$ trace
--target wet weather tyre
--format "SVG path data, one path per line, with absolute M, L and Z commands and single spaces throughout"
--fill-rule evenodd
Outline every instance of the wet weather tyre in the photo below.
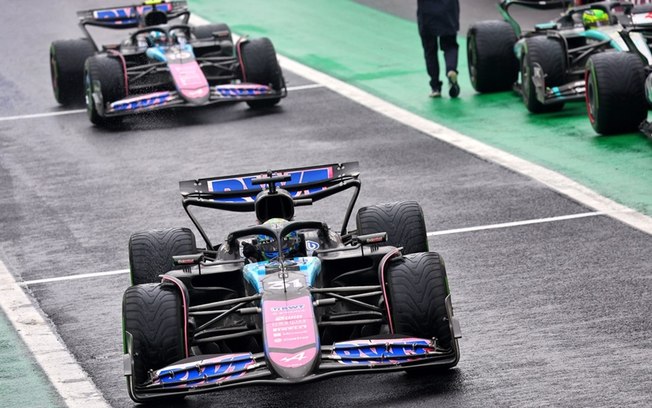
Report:
M 383 232 L 387 232 L 387 242 L 380 245 L 389 245 L 397 247 L 403 247 L 402 254 L 408 254 L 428 251 L 428 241 L 423 212 L 420 205 L 414 201 L 404 201 L 392 203 L 363 207 L 359 209 L 356 220 L 358 234 L 362 235 Z
M 514 46 L 518 40 L 513 27 L 506 22 L 496 20 L 479 22 L 470 27 L 467 36 L 467 51 L 469 75 L 472 85 L 477 92 L 483 93 L 504 91 L 511 90 L 518 77 L 519 66 L 514 51 Z
M 598 133 L 607 135 L 637 131 L 641 122 L 647 118 L 647 103 L 645 93 L 645 68 L 641 58 L 632 53 L 618 52 L 604 52 L 592 56 L 587 63 L 585 73 L 586 103 L 589 119 L 594 130 Z
M 555 112 L 563 109 L 564 103 L 546 104 L 542 104 L 537 98 L 533 78 L 534 70 L 537 65 L 540 66 L 545 76 L 545 85 L 547 89 L 565 84 L 567 59 L 564 47 L 560 40 L 543 36 L 535 36 L 526 39 L 521 63 L 522 95 L 524 103 L 529 111 L 533 113 L 538 113 Z
M 284 81 L 281 69 L 277 59 L 275 50 L 271 41 L 267 38 L 258 38 L 242 42 L 239 47 L 238 53 L 241 63 L 242 79 L 246 82 L 261 84 L 270 86 L 276 91 L 280 92 L 284 85 Z M 279 103 L 281 97 L 275 98 L 247 101 L 247 104 L 253 109 L 270 107 Z
M 234 46 L 232 34 L 228 25 L 224 23 L 216 23 L 197 26 L 193 27 L 193 32 L 196 39 L 201 41 L 210 40 L 210 46 L 205 46 L 195 43 L 193 51 L 197 57 L 233 57 L 233 52 Z M 223 73 L 220 68 L 207 66 L 202 67 L 206 74 L 210 76 L 220 77 Z M 219 46 L 216 50 L 213 40 L 219 41 Z M 218 36 L 213 35 L 218 33 Z
M 443 348 L 450 348 L 453 340 L 446 308 L 446 298 L 449 293 L 446 274 L 445 265 L 439 254 L 432 252 L 427 252 L 407 255 L 389 263 L 385 275 L 389 300 L 390 310 L 394 333 L 428 339 L 437 338 L 437 345 Z
M 94 100 L 93 95 L 98 93 L 100 97 L 99 105 L 103 107 L 107 104 L 125 98 L 127 94 L 125 80 L 126 82 L 126 75 L 125 70 L 120 59 L 118 58 L 106 55 L 99 55 L 88 58 L 86 61 L 84 73 L 84 84 L 86 96 L 86 105 L 89 118 L 92 123 L 99 126 L 108 126 L 117 124 L 121 122 L 122 117 L 105 117 L 102 109 L 98 109 L 98 102 Z
M 84 66 L 86 59 L 94 55 L 96 50 L 92 42 L 87 39 L 75 39 L 73 40 L 62 40 L 52 42 L 50 48 L 50 65 L 51 79 L 54 95 L 58 103 L 64 105 L 82 104 L 84 101 Z
M 221 33 L 228 32 L 228 38 L 232 43 L 232 36 L 231 31 L 228 25 L 224 23 L 217 23 L 213 24 L 209 24 L 196 26 L 192 29 L 194 34 L 197 39 L 214 39 L 214 33 Z
M 160 282 L 160 275 L 179 268 L 174 265 L 173 256 L 193 254 L 197 252 L 195 237 L 191 230 L 187 228 L 171 228 L 173 229 L 154 230 L 136 233 L 131 236 L 128 245 L 131 280 L 133 285 Z
M 185 319 L 182 298 L 178 290 L 173 285 L 155 284 L 148 284 L 129 287 L 124 293 L 123 301 L 124 348 L 127 353 L 127 333 L 131 334 L 132 348 L 131 353 L 133 361 L 132 379 L 135 386 L 143 384 L 148 378 L 148 371 L 162 368 L 172 363 L 186 358 L 185 338 Z

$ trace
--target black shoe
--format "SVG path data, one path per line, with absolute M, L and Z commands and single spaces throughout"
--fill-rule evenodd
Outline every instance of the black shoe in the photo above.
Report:
M 460 92 L 460 88 L 459 86 L 457 77 L 458 75 L 456 71 L 449 71 L 447 75 L 447 76 L 449 80 L 449 96 L 452 98 L 456 98 L 459 96 Z

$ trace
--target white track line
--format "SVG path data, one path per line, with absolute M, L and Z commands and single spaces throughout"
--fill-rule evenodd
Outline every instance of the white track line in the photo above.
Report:
M 54 282 L 74 280 L 88 278 L 92 278 L 96 277 L 105 276 L 115 275 L 128 273 L 130 269 L 123 269 L 119 270 L 95 273 L 89 273 L 73 275 L 58 277 L 39 279 L 28 281 L 18 282 L 18 285 L 25 287 L 25 286 L 43 283 L 50 283 Z
M 61 342 L 51 326 L 37 310 L 2 262 L 0 260 L 0 306 L 33 355 L 35 359 L 69 408 L 80 408 L 95 407 L 99 408 L 110 407 L 102 395 L 68 350 Z
M 561 174 L 525 160 L 438 124 L 383 100 L 371 94 L 307 66 L 282 56 L 278 55 L 279 61 L 283 68 L 328 88 L 339 94 L 389 118 L 420 131 L 436 139 L 443 141 L 486 160 L 499 164 L 511 170 L 527 176 L 544 184 L 550 188 L 582 204 L 649 234 L 652 234 L 652 218 L 607 198 Z M 209 24 L 209 21 L 194 15 L 191 19 L 193 25 Z
M 604 213 L 598 212 L 583 213 L 560 216 L 511 222 L 495 224 L 437 231 L 427 233 L 428 237 L 462 233 L 506 228 L 553 222 L 605 215 Z M 60 277 L 48 278 L 19 282 L 18 285 L 24 287 L 37 284 L 49 283 L 56 282 L 115 275 L 124 274 L 128 273 L 130 269 L 121 269 L 119 270 L 66 276 Z
M 87 111 L 84 109 L 80 109 L 76 110 L 70 110 L 55 112 L 51 112 L 32 114 L 3 117 L 0 117 L 0 122 L 9 121 L 23 120 L 28 119 L 41 118 L 75 114 L 84 113 Z M 306 90 L 325 87 L 323 84 L 309 84 L 291 87 L 287 87 L 287 92 Z
M 439 231 L 431 232 L 427 232 L 427 237 L 461 233 L 498 229 L 521 226 L 536 224 L 554 222 L 582 218 L 598 216 L 607 214 L 600 212 L 590 212 L 586 213 L 583 213 L 537 219 L 486 225 L 482 226 L 470 227 Z
M 321 84 L 313 83 L 315 84 L 309 84 L 291 87 L 287 87 L 288 92 L 294 91 L 305 90 L 313 89 L 318 88 L 324 88 L 325 86 Z
M 49 117 L 66 115 L 84 113 L 87 111 L 84 109 L 79 109 L 77 110 L 70 110 L 55 112 L 49 112 L 43 113 L 22 115 L 5 117 L 0 117 L 0 122 L 6 121 L 21 120 L 28 119 Z

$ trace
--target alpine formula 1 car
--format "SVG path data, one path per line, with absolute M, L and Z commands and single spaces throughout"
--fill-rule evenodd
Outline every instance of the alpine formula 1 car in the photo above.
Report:
M 626 43 L 619 34 L 623 27 L 632 24 L 634 5 L 628 2 L 602 1 L 566 9 L 556 21 L 536 25 L 533 31 L 523 33 L 519 24 L 510 14 L 509 9 L 515 5 L 539 9 L 563 8 L 570 2 L 562 0 L 550 1 L 502 0 L 498 7 L 505 21 L 484 21 L 475 24 L 469 29 L 467 47 L 470 78 L 477 92 L 491 92 L 507 90 L 512 87 L 520 94 L 528 110 L 533 113 L 551 112 L 561 110 L 567 101 L 585 100 L 585 65 L 590 57 L 598 53 L 631 51 L 629 47 L 635 47 L 647 60 L 652 61 L 652 55 L 645 39 L 638 33 L 632 34 L 632 41 Z
M 180 182 L 183 205 L 206 245 L 198 249 L 194 235 L 187 227 L 134 233 L 128 242 L 132 285 L 123 296 L 124 367 L 130 397 L 138 403 L 238 386 L 268 384 L 294 384 L 342 374 L 378 373 L 397 370 L 453 368 L 458 362 L 460 329 L 453 311 L 444 261 L 439 254 L 429 251 L 422 208 L 414 201 L 364 207 L 357 211 L 357 230 L 347 231 L 347 225 L 359 193 L 360 183 L 357 162 L 184 181 Z M 229 232 L 221 243 L 214 245 L 191 211 L 192 206 L 255 213 L 258 224 Z M 295 219 L 295 207 L 307 205 L 346 190 L 352 193 L 341 230 L 337 233 L 321 221 Z
M 118 122 L 125 115 L 166 108 L 201 106 L 221 102 L 244 101 L 252 108 L 268 107 L 276 104 L 287 94 L 284 79 L 271 41 L 267 38 L 243 39 L 234 44 L 229 27 L 225 23 L 196 26 L 188 26 L 190 14 L 186 1 L 151 0 L 139 5 L 90 10 L 78 12 L 79 24 L 86 38 L 53 42 L 50 49 L 50 62 L 53 91 L 58 102 L 65 105 L 85 101 L 90 121 L 99 126 Z M 115 30 L 136 29 L 121 43 L 98 46 L 89 31 L 89 26 Z
M 632 24 L 624 28 L 620 33 L 622 38 L 628 45 L 631 52 L 615 53 L 602 53 L 592 56 L 587 62 L 585 75 L 586 85 L 586 101 L 588 117 L 593 128 L 596 132 L 604 135 L 633 132 L 639 129 L 649 137 L 652 137 L 652 125 L 646 121 L 648 110 L 652 103 L 652 65 L 646 54 L 640 52 L 638 48 L 631 45 L 638 36 L 642 35 L 648 40 L 652 38 L 652 5 L 642 5 L 635 8 L 637 12 L 633 15 Z

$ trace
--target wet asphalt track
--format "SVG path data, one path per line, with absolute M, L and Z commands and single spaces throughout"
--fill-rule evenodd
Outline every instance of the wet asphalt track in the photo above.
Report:
M 255 113 L 240 105 L 153 115 L 128 120 L 126 131 L 112 132 L 93 128 L 83 114 L 0 122 L 0 258 L 20 281 L 127 268 L 127 239 L 133 231 L 158 227 L 191 226 L 181 207 L 177 189 L 177 180 L 279 167 L 354 160 L 361 161 L 363 186 L 359 205 L 416 198 L 424 208 L 428 230 L 433 231 L 588 212 L 586 208 L 533 181 L 451 147 L 385 118 L 324 88 L 295 91 L 277 109 Z M 649 406 L 652 397 L 650 300 L 652 296 L 652 237 L 606 217 L 599 216 L 566 221 L 433 237 L 429 244 L 446 258 L 455 309 L 463 327 L 462 358 L 457 368 L 442 376 L 411 377 L 400 373 L 373 376 L 343 377 L 296 387 L 253 387 L 189 398 L 182 407 L 230 406 L 288 407 L 295 406 L 419 407 L 548 406 Z M 131 406 L 122 377 L 120 318 L 121 297 L 129 282 L 126 274 L 28 286 L 74 355 L 114 407 Z M 0 118 L 59 110 L 50 92 L 47 52 L 50 40 L 78 36 L 74 11 L 102 3 L 78 0 L 57 3 L 29 2 L 6 12 L 8 24 L 0 28 L 2 39 L 17 31 L 14 42 L 0 41 L 0 85 L 4 95 L 0 102 Z M 206 214 L 216 237 L 250 219 L 219 212 Z M 344 209 L 334 199 L 299 213 L 324 217 L 333 225 Z M 306 80 L 287 72 L 289 87 L 307 84 Z

